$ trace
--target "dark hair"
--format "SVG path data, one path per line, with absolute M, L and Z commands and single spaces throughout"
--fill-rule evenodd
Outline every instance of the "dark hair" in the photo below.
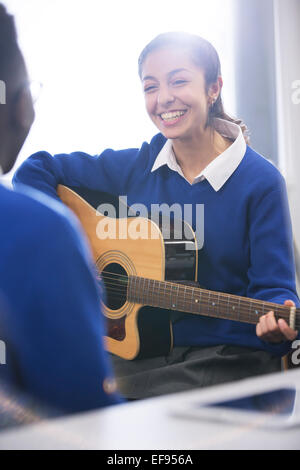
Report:
M 216 50 L 211 43 L 199 36 L 183 32 L 170 32 L 161 34 L 156 37 L 148 44 L 146 46 L 141 53 L 138 60 L 139 73 L 140 79 L 142 74 L 142 66 L 148 54 L 165 46 L 173 46 L 189 49 L 193 62 L 204 71 L 206 90 L 207 92 L 210 85 L 216 82 L 221 73 L 220 59 Z M 222 100 L 220 93 L 218 98 L 209 110 L 207 125 L 211 125 L 214 118 L 220 118 L 235 123 L 241 127 L 246 143 L 249 143 L 248 130 L 246 126 L 241 120 L 231 117 L 225 113 Z
M 0 80 L 10 78 L 11 69 L 11 65 L 15 58 L 20 55 L 20 51 L 17 42 L 17 37 L 14 19 L 12 15 L 8 14 L 4 5 L 0 3 Z

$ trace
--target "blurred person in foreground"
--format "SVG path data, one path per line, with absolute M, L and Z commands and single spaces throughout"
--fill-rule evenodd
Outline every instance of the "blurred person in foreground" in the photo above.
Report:
M 118 403 L 122 401 L 117 392 L 108 357 L 103 348 L 104 327 L 101 314 L 100 291 L 92 271 L 92 262 L 89 251 L 70 212 L 46 196 L 25 186 L 17 191 L 11 191 L 0 184 L 0 206 L 1 220 L 0 243 L 0 294 L 1 298 L 0 321 L 0 339 L 5 348 L 5 359 L 0 366 L 0 381 L 41 404 L 55 411 L 56 415 L 83 411 Z M 11 170 L 34 120 L 34 110 L 26 66 L 17 42 L 14 20 L 6 11 L 5 7 L 0 3 L 0 83 L 5 85 L 5 103 L 0 104 L 0 173 L 5 174 Z

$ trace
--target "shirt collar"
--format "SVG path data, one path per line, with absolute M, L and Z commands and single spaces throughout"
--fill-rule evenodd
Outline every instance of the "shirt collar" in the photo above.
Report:
M 216 118 L 214 121 L 214 128 L 223 136 L 234 140 L 232 144 L 223 152 L 211 162 L 207 166 L 200 174 L 196 176 L 192 184 L 196 184 L 206 178 L 215 191 L 218 191 L 226 182 L 236 169 L 244 157 L 246 150 L 246 143 L 240 127 L 236 124 L 223 119 Z M 168 140 L 157 156 L 153 166 L 151 172 L 155 171 L 163 165 L 167 165 L 171 170 L 175 171 L 185 178 L 181 169 L 176 160 L 172 147 L 172 140 Z

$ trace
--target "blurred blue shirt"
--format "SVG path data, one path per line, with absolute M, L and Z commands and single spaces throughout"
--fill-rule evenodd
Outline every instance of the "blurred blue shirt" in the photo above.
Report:
M 122 401 L 115 389 L 113 376 L 108 357 L 103 348 L 104 327 L 100 304 L 100 291 L 92 272 L 93 266 L 87 246 L 79 233 L 76 220 L 65 207 L 37 191 L 24 187 L 15 192 L 0 185 L 0 209 L 1 219 L 0 242 L 0 339 L 5 346 L 5 364 L 0 364 L 0 379 L 60 413 L 69 413 L 83 411 L 118 403 Z

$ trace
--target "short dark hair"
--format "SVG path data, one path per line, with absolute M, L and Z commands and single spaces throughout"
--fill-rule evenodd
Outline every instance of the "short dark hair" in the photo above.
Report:
M 17 41 L 17 37 L 14 19 L 12 15 L 8 14 L 4 5 L 0 3 L 0 80 L 9 78 L 10 72 L 10 65 L 14 60 L 16 56 L 20 55 L 20 52 Z

